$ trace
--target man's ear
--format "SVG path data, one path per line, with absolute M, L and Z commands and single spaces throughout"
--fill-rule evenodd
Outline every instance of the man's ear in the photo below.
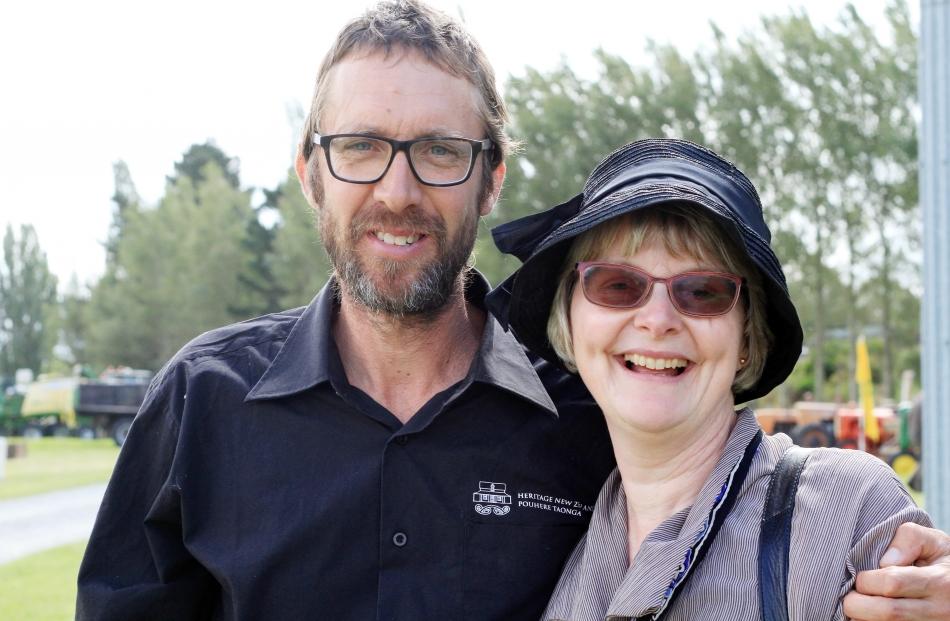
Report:
M 312 209 L 318 210 L 320 206 L 315 203 L 313 189 L 311 186 L 307 160 L 304 157 L 301 149 L 299 149 L 295 161 L 294 168 L 303 194 L 305 199 Z
M 506 166 L 503 161 L 491 172 L 492 188 L 485 200 L 483 204 L 479 206 L 479 212 L 480 216 L 487 216 L 492 210 L 500 195 L 506 173 Z

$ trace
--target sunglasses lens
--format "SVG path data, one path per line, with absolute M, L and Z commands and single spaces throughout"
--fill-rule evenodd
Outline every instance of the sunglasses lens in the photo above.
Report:
M 675 277 L 669 284 L 671 297 L 682 312 L 687 314 L 705 316 L 712 316 L 724 314 L 732 308 L 737 296 L 738 286 L 736 282 L 726 277 L 710 274 L 689 274 Z
M 586 268 L 583 272 L 583 290 L 587 298 L 594 304 L 611 307 L 634 307 L 640 304 L 647 291 L 649 280 L 645 275 L 635 271 L 614 266 L 594 265 Z

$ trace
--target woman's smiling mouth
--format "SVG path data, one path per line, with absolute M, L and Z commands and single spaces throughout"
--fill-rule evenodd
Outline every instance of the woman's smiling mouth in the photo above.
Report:
M 627 369 L 639 373 L 669 376 L 679 376 L 685 371 L 690 361 L 683 358 L 673 357 L 674 358 L 653 357 L 635 353 L 623 354 L 623 362 Z

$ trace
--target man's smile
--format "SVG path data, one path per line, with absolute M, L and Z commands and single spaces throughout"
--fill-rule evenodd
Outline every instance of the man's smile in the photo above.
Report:
M 423 236 L 418 234 L 404 235 L 395 235 L 381 230 L 379 231 L 375 231 L 374 234 L 378 240 L 390 245 L 403 246 L 410 245 L 414 243 Z

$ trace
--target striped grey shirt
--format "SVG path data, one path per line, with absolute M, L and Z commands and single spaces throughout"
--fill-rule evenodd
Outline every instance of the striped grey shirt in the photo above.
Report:
M 863 452 L 820 448 L 812 453 L 800 479 L 792 527 L 788 583 L 789 621 L 842 619 L 841 598 L 851 589 L 858 571 L 874 569 L 901 522 L 914 522 L 930 527 L 930 519 L 913 501 L 887 464 Z M 654 613 L 662 608 L 665 594 L 690 547 L 695 543 L 722 487 L 759 427 L 751 410 L 739 411 L 738 421 L 717 464 L 692 506 L 667 518 L 644 540 L 633 562 L 628 564 L 626 501 L 618 470 L 614 470 L 600 492 L 588 531 L 567 562 L 543 619 L 570 621 L 620 621 Z M 763 438 L 733 508 L 704 559 L 681 588 L 682 592 L 665 613 L 663 620 L 761 619 L 757 562 L 759 526 L 770 475 L 791 441 L 784 433 Z

